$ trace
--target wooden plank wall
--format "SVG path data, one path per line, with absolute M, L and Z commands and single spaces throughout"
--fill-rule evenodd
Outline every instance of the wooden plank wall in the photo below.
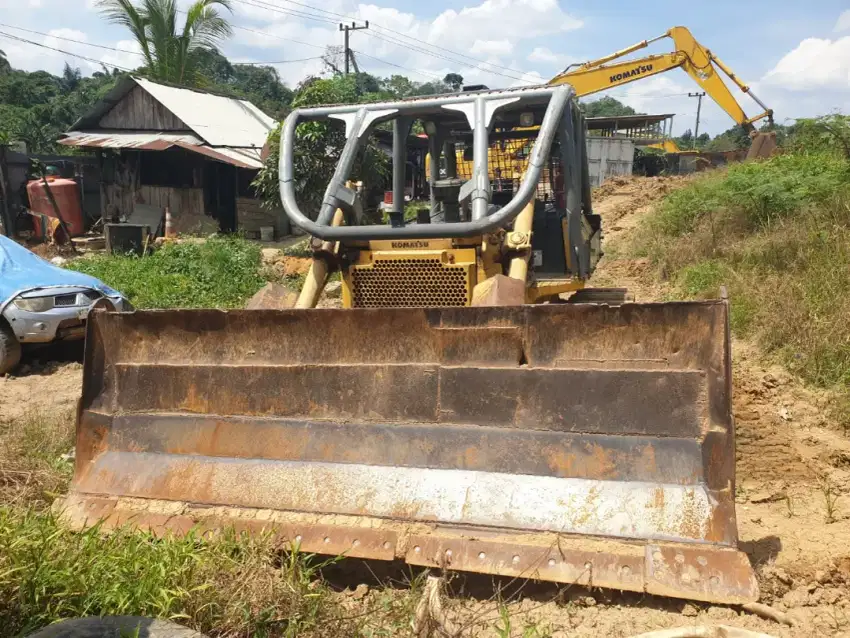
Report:
M 107 220 L 128 217 L 134 209 L 136 203 L 154 206 L 161 208 L 170 207 L 173 222 L 177 232 L 183 234 L 208 234 L 219 231 L 219 222 L 205 213 L 203 188 L 181 188 L 140 185 L 138 177 L 138 153 L 122 153 L 120 158 L 115 158 L 115 168 L 114 183 L 102 183 L 102 196 L 103 210 Z
M 190 131 L 189 127 L 148 93 L 139 86 L 136 86 L 108 112 L 101 118 L 99 125 L 106 129 L 145 130 L 168 131 Z

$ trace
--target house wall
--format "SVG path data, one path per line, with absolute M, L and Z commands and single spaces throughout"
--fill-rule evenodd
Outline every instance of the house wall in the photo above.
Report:
M 121 153 L 107 160 L 104 172 L 104 181 L 101 188 L 102 209 L 107 220 L 131 217 L 136 204 L 142 204 L 163 209 L 167 206 L 170 210 L 174 227 L 179 234 L 210 234 L 219 231 L 219 221 L 205 213 L 204 189 L 200 186 L 192 187 L 179 187 L 148 185 L 141 184 L 139 177 L 139 151 Z
M 189 127 L 158 101 L 140 87 L 136 86 L 108 112 L 100 119 L 99 124 L 102 128 L 110 129 L 171 131 L 190 131 Z

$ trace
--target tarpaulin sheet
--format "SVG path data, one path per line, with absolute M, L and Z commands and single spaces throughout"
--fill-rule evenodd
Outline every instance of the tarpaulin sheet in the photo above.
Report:
M 41 258 L 23 246 L 8 238 L 0 235 L 0 312 L 19 294 L 37 289 L 59 286 L 79 286 L 97 289 L 106 296 L 117 296 L 121 294 L 109 287 L 96 278 L 85 274 L 56 266 Z

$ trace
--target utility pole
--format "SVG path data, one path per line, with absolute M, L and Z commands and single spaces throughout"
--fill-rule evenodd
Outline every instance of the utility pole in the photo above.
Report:
M 365 25 L 357 26 L 353 20 L 350 25 L 339 23 L 339 30 L 344 32 L 344 66 L 345 74 L 348 75 L 350 71 L 350 64 L 353 60 L 353 53 L 350 48 L 349 41 L 349 35 L 351 31 L 361 30 L 369 28 L 369 22 L 365 21 Z M 353 63 L 356 69 L 356 62 Z
M 691 97 L 698 97 L 698 106 L 697 110 L 695 130 L 693 136 L 693 148 L 696 149 L 697 139 L 699 133 L 699 129 L 701 108 L 701 104 L 702 98 L 707 94 L 704 92 L 698 92 L 694 93 L 689 93 L 688 96 Z

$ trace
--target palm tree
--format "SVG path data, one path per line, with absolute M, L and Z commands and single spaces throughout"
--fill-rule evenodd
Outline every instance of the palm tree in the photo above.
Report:
M 0 74 L 4 74 L 7 73 L 11 70 L 11 66 L 8 60 L 4 51 L 0 50 Z
M 139 0 L 138 5 L 131 0 L 97 0 L 97 6 L 108 21 L 128 28 L 140 47 L 146 61 L 146 70 L 151 78 L 183 84 L 197 84 L 198 80 L 196 52 L 202 49 L 214 49 L 221 41 L 232 34 L 232 29 L 228 21 L 218 12 L 218 6 L 232 12 L 231 0 L 197 0 L 187 9 L 182 30 L 177 25 L 177 0 Z

